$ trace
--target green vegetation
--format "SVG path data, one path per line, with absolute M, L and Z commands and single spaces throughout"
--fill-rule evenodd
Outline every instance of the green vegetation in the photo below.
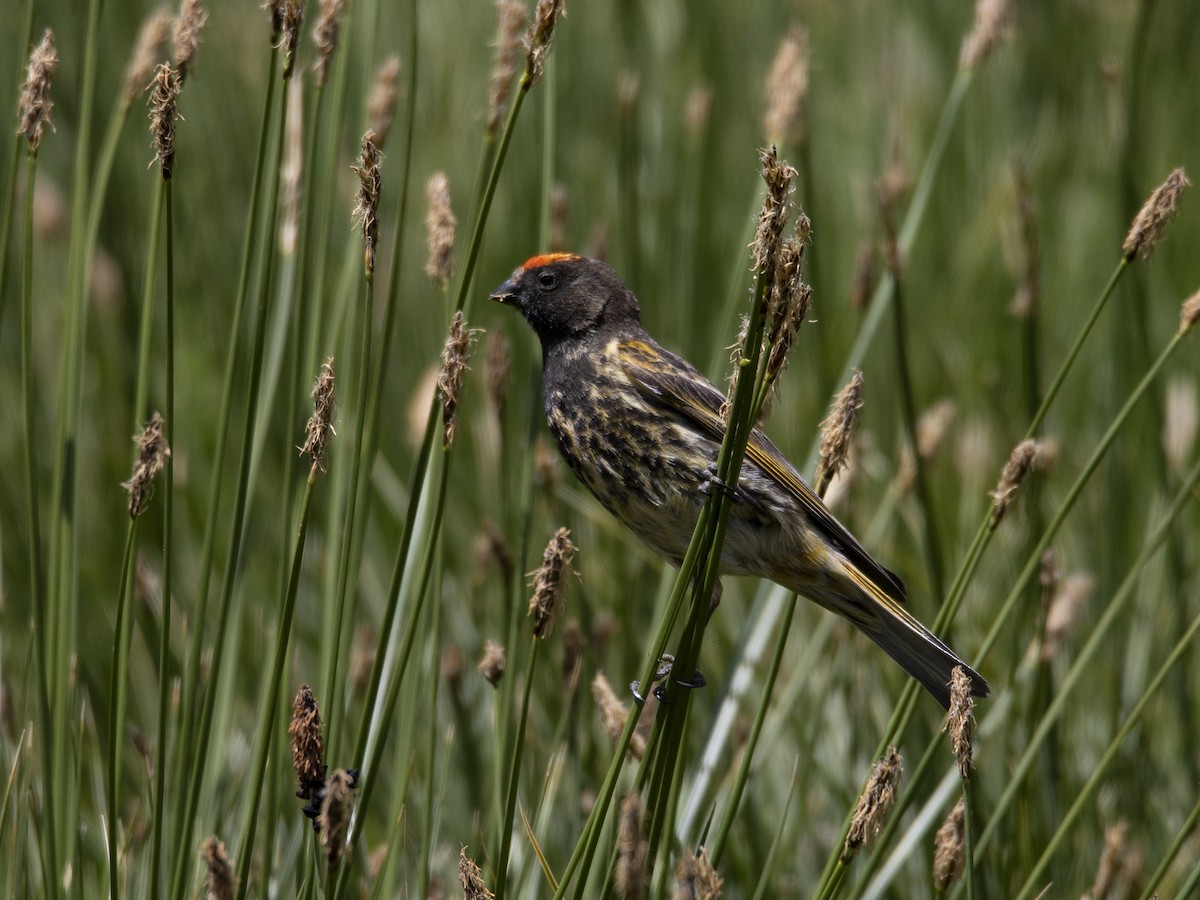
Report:
M 0 87 L 14 135 L 0 149 L 0 609 L 0 889 L 5 897 L 456 896 L 460 869 L 505 897 L 707 897 L 712 862 L 728 897 L 1033 896 L 1186 896 L 1200 883 L 1200 508 L 1195 337 L 1200 219 L 1181 172 L 1200 172 L 1198 120 L 1178 104 L 1200 85 L 1199 12 L 1185 3 L 1018 4 L 1006 33 L 982 34 L 963 4 L 573 2 L 550 34 L 535 27 L 498 79 L 495 64 L 522 3 L 351 2 L 318 76 L 312 28 L 331 4 L 268 13 L 250 4 L 213 6 L 193 47 L 159 14 L 154 52 L 128 74 L 146 5 L 28 0 L 0 19 Z M 847 468 L 825 499 L 873 555 L 908 582 L 910 607 L 992 683 L 992 696 L 950 717 L 850 625 L 768 584 L 726 578 L 720 609 L 704 622 L 726 495 L 712 492 L 681 579 L 618 526 L 558 461 L 542 418 L 536 337 L 486 297 L 525 258 L 548 249 L 606 257 L 640 296 L 647 330 L 725 385 L 742 315 L 749 317 L 720 475 L 734 472 L 760 406 L 770 435 L 809 477 L 817 473 L 820 424 L 834 394 L 861 369 L 864 395 Z M 812 220 L 802 266 L 813 304 L 775 388 L 771 329 L 759 306 L 772 266 L 748 251 L 763 196 L 759 151 L 770 143 L 794 170 L 792 202 Z M 649 685 L 663 651 L 707 675 L 708 687 L 635 702 L 628 683 Z M 49 27 L 59 62 L 42 53 L 53 122 L 36 140 L 38 90 L 18 104 L 30 54 Z M 1160 183 L 1163 228 L 1141 253 L 1130 223 Z M 525 612 L 534 590 L 550 606 L 565 589 L 565 608 L 542 638 Z M 488 641 L 504 647 L 506 670 L 476 671 Z M 454 214 L 425 212 L 444 189 Z

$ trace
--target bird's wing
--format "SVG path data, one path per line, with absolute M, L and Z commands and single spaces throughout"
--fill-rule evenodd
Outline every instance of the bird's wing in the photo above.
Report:
M 724 438 L 725 424 L 719 411 L 726 398 L 692 366 L 683 359 L 646 340 L 626 340 L 617 345 L 618 358 L 625 374 L 642 390 L 650 394 L 681 416 L 698 426 L 718 443 Z M 906 587 L 899 577 L 876 562 L 870 555 L 834 516 L 788 460 L 760 430 L 752 430 L 745 456 L 799 502 L 813 526 L 865 575 L 877 583 L 887 595 L 900 602 L 905 601 Z

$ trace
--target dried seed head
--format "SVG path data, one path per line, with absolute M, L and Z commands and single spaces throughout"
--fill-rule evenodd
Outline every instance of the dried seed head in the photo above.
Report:
M 355 631 L 348 667 L 347 680 L 352 687 L 355 696 L 359 698 L 364 696 L 369 685 L 371 673 L 375 660 L 376 647 L 378 642 L 373 628 L 368 623 L 363 623 Z
M 647 884 L 646 862 L 648 843 L 643 833 L 644 805 L 640 792 L 634 789 L 627 794 L 622 802 L 618 821 L 617 848 L 618 855 L 614 875 L 614 885 L 618 894 L 627 900 L 640 900 L 645 897 Z
M 720 900 L 723 888 L 723 881 L 710 862 L 706 848 L 702 848 L 695 854 L 684 851 L 678 860 L 675 876 L 675 884 L 671 900 Z
M 888 750 L 875 765 L 862 794 L 857 802 L 845 843 L 844 854 L 852 855 L 861 847 L 871 842 L 881 831 L 898 794 L 899 784 L 903 775 L 903 764 L 899 752 L 893 747 Z
M 961 876 L 965 868 L 965 805 L 961 796 L 936 833 L 933 866 L 933 879 L 935 887 L 940 891 L 944 891 Z
M 135 43 L 134 50 L 124 78 L 123 99 L 128 103 L 145 89 L 153 76 L 155 67 L 170 36 L 173 20 L 167 7 L 159 7 L 144 20 Z
M 792 167 L 780 161 L 776 150 L 773 146 L 760 152 L 760 161 L 762 168 L 762 176 L 767 186 L 752 248 L 755 270 L 761 274 L 772 275 L 789 213 L 793 188 L 792 181 L 796 174 Z
M 484 654 L 477 666 L 477 670 L 493 687 L 497 687 L 506 672 L 506 655 L 505 648 L 500 644 L 491 640 L 486 640 L 484 647 Z
M 141 433 L 134 438 L 138 448 L 138 455 L 131 478 L 120 485 L 129 492 L 129 511 L 131 518 L 137 518 L 143 513 L 153 494 L 153 479 L 162 471 L 171 452 L 164 433 L 165 422 L 159 413 L 155 412 Z
M 950 736 L 960 776 L 964 781 L 969 779 L 973 763 L 973 748 L 972 744 L 975 730 L 974 701 L 972 694 L 972 681 L 963 666 L 956 666 L 952 671 L 950 682 L 950 704 L 942 731 Z
M 492 900 L 495 896 L 487 887 L 479 867 L 474 861 L 466 855 L 466 847 L 460 848 L 459 877 L 460 885 L 464 892 L 464 900 Z
M 156 67 L 149 100 L 151 125 L 149 130 L 153 136 L 156 158 L 160 164 L 163 181 L 168 181 L 172 178 L 175 149 L 175 125 L 177 116 L 177 101 L 182 85 L 182 77 L 167 62 Z
M 1173 170 L 1162 184 L 1152 193 L 1136 216 L 1123 244 L 1123 257 L 1128 263 L 1139 257 L 1145 259 L 1152 255 L 1155 245 L 1161 238 L 1167 226 L 1176 213 L 1183 190 L 1191 184 L 1181 167 Z
M 560 475 L 561 456 L 553 450 L 543 435 L 539 434 L 534 443 L 534 458 L 533 462 L 534 484 L 545 490 L 550 490 L 558 483 Z
M 191 73 L 200 40 L 200 34 L 207 21 L 207 12 L 204 8 L 201 0 L 181 0 L 180 12 L 174 23 L 172 38 L 172 47 L 174 67 L 178 72 L 181 85 Z
M 919 417 L 916 427 L 917 437 L 917 452 L 921 459 L 930 460 L 936 455 L 947 433 L 957 414 L 957 406 L 952 399 L 945 398 L 936 402 Z
M 793 26 L 781 42 L 766 81 L 767 110 L 764 120 L 764 133 L 768 142 L 798 144 L 805 139 L 805 106 L 809 84 L 809 47 L 807 31 L 800 26 Z
M 972 69 L 987 59 L 1010 31 L 1012 13 L 1011 0 L 976 0 L 973 27 L 963 41 L 960 53 L 959 66 L 963 69 Z
M 864 241 L 859 244 L 856 255 L 855 272 L 849 299 L 849 306 L 856 311 L 861 312 L 866 309 L 874 290 L 876 278 L 876 264 L 877 258 L 875 246 L 871 241 Z
M 542 76 L 546 59 L 552 48 L 558 21 L 565 13 L 565 0 L 538 0 L 534 19 L 526 33 L 523 41 L 526 52 L 526 67 L 523 81 L 526 90 L 537 82 Z
M 330 357 L 323 365 L 322 369 L 314 383 L 311 395 L 314 399 L 314 411 L 308 420 L 306 427 L 306 438 L 300 449 L 301 455 L 307 455 L 311 458 L 313 465 L 324 471 L 328 437 L 336 434 L 333 423 L 336 411 L 336 403 L 334 385 L 334 358 Z
M 352 167 L 360 182 L 353 214 L 354 221 L 360 226 L 364 244 L 364 264 L 367 274 L 374 276 L 379 229 L 377 217 L 381 190 L 381 181 L 379 165 L 380 156 L 375 132 L 369 129 L 362 137 L 361 152 L 358 164 Z
M 336 48 L 341 21 L 344 11 L 344 0 L 321 0 L 318 18 L 312 34 L 317 53 L 312 69 L 317 87 L 323 86 L 327 80 L 332 54 Z
M 570 530 L 564 527 L 558 529 L 545 547 L 542 566 L 535 572 L 533 584 L 534 590 L 529 604 L 528 615 L 534 618 L 533 636 L 543 639 L 551 634 L 556 620 L 563 608 L 565 585 L 565 574 L 569 569 L 577 549 L 570 539 Z
M 469 361 L 479 330 L 467 328 L 461 310 L 455 313 L 442 355 L 442 364 L 437 381 L 438 394 L 442 409 L 443 429 L 443 449 L 449 449 L 456 434 L 458 419 L 457 415 L 463 375 L 469 367 Z
M 346 842 L 350 822 L 356 777 L 342 769 L 336 769 L 330 776 L 324 787 L 324 796 L 317 822 L 330 866 L 336 866 L 346 853 Z
M 1015 447 L 1002 471 L 1001 476 L 996 488 L 991 494 L 993 500 L 992 517 L 992 528 L 998 525 L 1007 511 L 1024 479 L 1039 463 L 1041 448 L 1037 441 L 1025 440 Z
M 284 59 L 283 74 L 285 78 L 289 78 L 293 70 L 295 58 L 295 52 L 298 45 L 304 10 L 302 0 L 281 0 L 281 32 L 279 47 L 283 53 Z
M 401 70 L 401 61 L 399 55 L 392 55 L 383 62 L 376 73 L 367 106 L 367 115 L 370 126 L 377 136 L 377 146 L 383 147 L 393 125 L 399 94 L 399 81 Z
M 231 864 L 224 844 L 214 835 L 206 838 L 203 842 L 201 852 L 206 871 L 205 880 L 207 900 L 233 900 L 237 892 L 238 880 Z
M 690 90 L 685 102 L 684 123 L 687 132 L 694 137 L 701 135 L 706 129 L 709 121 L 713 96 L 713 89 L 707 85 L 698 85 Z
M 802 280 L 802 267 L 805 248 L 805 237 L 810 229 L 807 217 L 802 214 L 797 223 L 797 235 L 785 239 L 780 249 L 769 296 L 766 326 L 768 351 L 767 378 L 772 390 L 778 378 L 786 368 L 788 357 L 801 325 L 807 317 L 811 302 L 811 287 Z
M 1095 578 L 1085 573 L 1075 573 L 1064 579 L 1053 596 L 1046 615 L 1042 645 L 1042 659 L 1047 662 L 1055 657 L 1072 631 L 1081 613 L 1088 603 L 1095 587 Z
M 566 185 L 560 182 L 556 182 L 552 189 L 550 198 L 549 247 L 550 252 L 563 252 L 567 246 L 569 207 L 569 197 Z
M 293 702 L 293 714 L 288 730 L 291 741 L 293 766 L 299 787 L 297 797 L 311 800 L 324 788 L 326 781 L 326 770 L 319 709 L 315 696 L 307 684 L 302 684 Z
M 520 0 L 497 0 L 496 5 L 498 20 L 496 50 L 490 77 L 489 106 L 486 129 L 487 136 L 492 137 L 497 133 L 506 110 L 517 65 L 518 52 L 521 47 L 521 36 L 526 20 L 525 4 Z
M 498 330 L 490 331 L 485 340 L 484 378 L 489 402 L 499 417 L 503 417 L 506 405 L 511 367 L 511 343 L 505 332 Z
M 1141 869 L 1139 855 L 1130 846 L 1128 840 L 1128 826 L 1123 822 L 1119 822 L 1106 828 L 1104 839 L 1104 847 L 1098 865 L 1094 883 L 1086 896 L 1092 900 L 1100 900 L 1112 896 L 1132 896 L 1129 873 L 1131 869 Z M 1123 885 L 1127 890 L 1120 890 Z
M 624 704 L 619 700 L 609 682 L 603 673 L 597 672 L 592 681 L 592 694 L 600 713 L 601 726 L 609 740 L 615 744 L 619 739 L 626 725 L 628 715 L 628 711 Z M 640 760 L 644 755 L 646 744 L 645 737 L 635 731 L 632 736 L 629 746 L 629 753 L 636 759 Z
M 1190 330 L 1200 319 L 1200 291 L 1198 291 L 1182 303 L 1181 309 L 1179 330 L 1182 332 Z
M 1176 377 L 1169 382 L 1165 394 L 1165 409 L 1163 417 L 1163 433 L 1162 438 L 1165 457 L 1172 472 L 1181 472 L 1191 455 L 1198 429 L 1200 414 L 1195 381 L 1184 377 Z M 1197 294 L 1197 314 L 1200 315 L 1200 294 Z
M 861 370 L 855 369 L 850 380 L 835 396 L 828 415 L 821 425 L 822 434 L 815 489 L 819 496 L 824 496 L 832 480 L 846 465 L 850 447 L 858 421 L 858 412 L 863 406 L 863 378 Z
M 1024 261 L 1020 284 L 1009 308 L 1011 314 L 1019 318 L 1026 318 L 1039 306 L 1041 292 L 1040 267 L 1040 251 L 1038 239 L 1036 208 L 1033 196 L 1029 188 L 1023 169 L 1017 164 L 1015 171 L 1019 223 L 1024 245 Z
M 426 274 L 445 288 L 454 273 L 454 246 L 457 221 L 452 210 L 449 182 L 445 172 L 434 172 L 426 184 L 427 209 L 426 214 L 427 248 Z
M 19 102 L 20 125 L 17 133 L 26 140 L 29 153 L 37 153 L 46 125 L 53 127 L 49 117 L 54 105 L 50 95 L 50 89 L 59 61 L 52 30 L 47 27 L 40 42 L 34 49 L 29 57 L 26 78 L 22 86 Z

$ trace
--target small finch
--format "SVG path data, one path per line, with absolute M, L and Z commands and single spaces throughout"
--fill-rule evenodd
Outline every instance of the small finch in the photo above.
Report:
M 639 301 L 612 268 L 600 261 L 556 252 L 532 257 L 490 296 L 519 311 L 537 334 L 543 350 L 542 398 L 549 426 L 570 469 L 606 508 L 656 552 L 679 567 L 712 479 L 724 425 L 720 412 L 725 397 L 689 363 L 659 345 L 641 326 Z M 906 588 L 899 578 L 876 562 L 834 517 L 793 466 L 759 429 L 753 430 L 730 511 L 720 573 L 765 577 L 848 619 L 887 652 L 947 708 L 951 672 L 963 665 L 975 696 L 987 696 L 989 685 L 902 607 Z

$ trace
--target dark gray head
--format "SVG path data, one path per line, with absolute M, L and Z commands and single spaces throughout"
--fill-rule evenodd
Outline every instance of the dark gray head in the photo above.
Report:
M 587 336 L 640 330 L 640 312 L 637 299 L 613 269 L 603 262 L 565 253 L 535 255 L 514 271 L 511 277 L 491 294 L 492 299 L 517 309 L 530 324 L 545 348 L 560 341 Z

